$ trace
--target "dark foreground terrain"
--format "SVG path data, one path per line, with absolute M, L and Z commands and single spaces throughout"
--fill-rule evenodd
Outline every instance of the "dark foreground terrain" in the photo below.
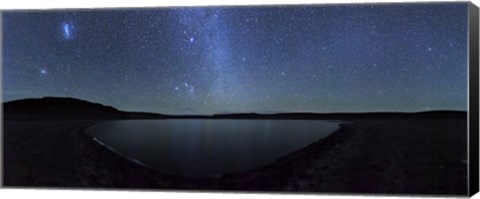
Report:
M 405 194 L 467 195 L 467 123 L 466 112 L 436 112 L 405 114 L 383 113 L 359 114 L 284 114 L 270 115 L 242 114 L 222 116 L 209 116 L 209 118 L 246 118 L 269 119 L 289 118 L 310 119 L 341 119 L 345 122 L 340 129 L 326 138 L 288 155 L 267 166 L 249 171 L 222 176 L 214 179 L 192 179 L 173 176 L 159 173 L 131 162 L 94 142 L 84 131 L 97 121 L 104 120 L 147 118 L 168 118 L 169 116 L 154 114 L 121 112 L 111 107 L 76 100 L 48 98 L 39 100 L 43 103 L 41 109 L 36 105 L 38 101 L 9 102 L 4 104 L 3 137 L 3 185 L 9 187 L 99 188 L 174 189 L 303 192 L 321 192 Z M 26 104 L 32 107 L 26 109 Z

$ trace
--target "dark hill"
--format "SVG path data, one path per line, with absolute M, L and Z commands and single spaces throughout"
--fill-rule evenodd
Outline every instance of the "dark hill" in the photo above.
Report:
M 33 120 L 37 121 L 54 120 L 70 120 L 74 119 L 83 120 L 99 120 L 122 119 L 145 118 L 161 118 L 165 116 L 159 114 L 143 113 L 137 113 L 120 111 L 113 107 L 78 99 L 72 98 L 44 97 L 45 98 L 25 99 L 7 102 L 3 103 L 4 119 L 7 120 Z

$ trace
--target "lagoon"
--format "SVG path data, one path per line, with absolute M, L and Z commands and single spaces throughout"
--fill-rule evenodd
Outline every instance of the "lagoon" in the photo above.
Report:
M 339 128 L 339 121 L 293 120 L 278 120 L 212 119 L 166 119 L 164 120 L 128 120 L 101 122 L 96 124 L 88 129 L 87 133 L 93 136 L 94 140 L 115 152 L 133 161 L 158 171 L 175 175 L 190 177 L 211 177 L 253 169 L 273 163 L 277 159 L 328 136 Z

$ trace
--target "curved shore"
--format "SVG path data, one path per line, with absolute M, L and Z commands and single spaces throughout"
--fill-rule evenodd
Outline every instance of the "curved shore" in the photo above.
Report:
M 130 161 L 145 167 L 150 168 L 160 173 L 165 174 L 169 174 L 169 172 L 156 169 L 155 168 L 143 163 L 144 162 L 140 160 L 134 159 L 134 156 L 125 155 L 120 152 L 113 147 L 107 145 L 97 137 L 93 135 L 95 135 L 94 131 L 92 131 L 92 127 L 96 125 L 94 124 L 86 129 L 85 132 L 93 141 L 105 148 L 121 156 Z M 270 168 L 272 164 L 281 160 L 292 159 L 290 158 L 298 153 L 294 152 L 301 151 L 310 143 L 306 143 L 306 145 L 300 146 L 301 147 L 282 155 L 275 159 L 271 159 L 270 161 L 259 165 L 261 166 L 254 167 L 248 170 L 248 173 L 252 173 L 252 171 L 260 171 L 259 167 L 264 169 L 265 167 Z M 243 171 L 232 172 L 228 173 L 224 173 L 220 175 L 208 175 L 210 176 L 202 175 L 181 175 L 181 176 L 189 178 L 217 179 L 221 178 L 223 176 L 238 176 L 238 174 L 247 173 L 244 169 Z M 327 137 L 336 133 L 341 127 L 337 121 L 335 125 L 330 127 L 335 128 L 325 136 Z M 312 140 L 310 144 L 317 142 L 322 139 L 317 138 L 318 141 Z M 180 176 L 179 174 L 170 173 L 173 175 Z M 245 148 L 240 148 L 239 150 L 247 149 Z M 245 142 L 249 142 L 249 140 L 244 140 Z M 270 132 L 275 133 L 275 130 Z M 279 138 L 272 138 L 273 139 L 281 139 Z M 294 133 L 289 135 L 295 135 Z M 246 147 L 243 144 L 242 147 Z M 289 158 L 283 158 L 287 156 Z M 284 160 L 280 162 L 285 162 Z M 183 158 L 189 158 L 188 157 Z
M 288 172 L 293 168 L 296 161 L 306 158 L 312 158 L 311 155 L 315 153 L 325 151 L 332 147 L 335 143 L 339 144 L 350 135 L 346 129 L 345 124 L 341 124 L 339 129 L 328 136 L 307 146 L 293 152 L 268 165 L 247 171 L 223 175 L 215 178 L 190 178 L 172 175 L 156 171 L 126 157 L 107 146 L 94 140 L 96 139 L 89 134 L 87 130 L 91 125 L 80 129 L 78 135 L 84 135 L 90 142 L 85 144 L 96 151 L 92 153 L 101 156 L 116 156 L 115 164 L 110 165 L 110 170 L 118 170 L 118 172 L 126 172 L 123 170 L 135 170 L 136 175 L 145 176 L 149 177 L 143 181 L 153 181 L 148 188 L 163 188 L 165 184 L 169 184 L 166 188 L 200 189 L 213 190 L 217 189 L 228 190 L 281 190 L 282 184 L 277 181 L 268 181 L 270 177 L 282 175 L 284 179 L 288 178 Z M 99 164 L 109 164 L 108 162 L 100 163 L 97 161 L 103 161 L 109 159 L 105 157 L 94 160 Z M 114 165 L 120 165 L 120 167 L 111 168 Z M 130 185 L 135 187 L 137 183 Z M 120 182 L 129 184 L 131 182 Z M 271 182 L 279 183 L 273 185 Z M 95 146 L 91 146 L 92 142 Z
M 466 136 L 466 126 L 463 119 L 446 120 L 440 119 L 404 120 L 376 120 L 356 121 L 352 123 L 342 124 L 340 129 L 323 139 L 279 159 L 273 164 L 257 169 L 210 179 L 193 179 L 159 173 L 132 162 L 96 143 L 85 131 L 94 121 L 41 122 L 35 123 L 4 123 L 4 186 L 11 187 L 33 186 L 38 187 L 58 187 L 98 189 L 112 188 L 147 189 L 171 190 L 175 189 L 192 190 L 215 190 L 303 192 L 318 192 L 406 194 L 435 194 L 462 195 L 466 194 Z

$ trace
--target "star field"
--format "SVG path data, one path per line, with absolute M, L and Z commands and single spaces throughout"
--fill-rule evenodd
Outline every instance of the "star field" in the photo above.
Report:
M 386 111 L 467 110 L 467 3 L 428 3 L 424 4 L 378 4 L 251 7 L 199 7 L 109 10 L 13 11 L 3 13 L 3 101 L 44 96 L 74 97 L 113 106 L 122 110 L 155 112 L 169 114 L 206 114 L 240 112 L 361 112 Z

